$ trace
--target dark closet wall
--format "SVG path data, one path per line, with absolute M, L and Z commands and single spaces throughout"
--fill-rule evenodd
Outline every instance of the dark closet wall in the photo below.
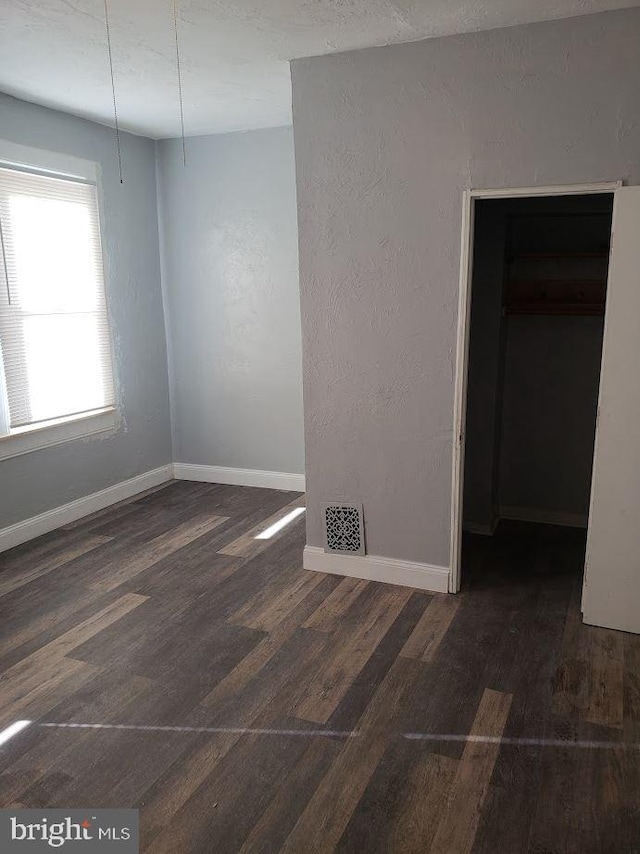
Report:
M 499 476 L 499 504 L 503 515 L 535 518 L 537 512 L 547 515 L 550 522 L 558 514 L 568 514 L 566 520 L 586 525 L 588 512 L 603 330 L 603 319 L 598 317 L 512 316 L 507 317 Z

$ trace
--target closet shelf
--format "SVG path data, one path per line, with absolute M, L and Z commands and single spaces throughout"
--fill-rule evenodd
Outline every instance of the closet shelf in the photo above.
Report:
M 504 305 L 507 314 L 539 314 L 596 316 L 604 314 L 606 287 L 606 279 L 577 280 L 571 279 L 537 279 L 524 281 L 514 280 L 507 283 Z

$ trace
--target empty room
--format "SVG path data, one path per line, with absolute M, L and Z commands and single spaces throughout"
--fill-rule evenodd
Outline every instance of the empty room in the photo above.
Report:
M 0 6 L 0 851 L 97 850 L 152 854 L 382 852 L 429 854 L 634 854 L 640 844 L 640 265 L 640 0 L 373 0 L 369 3 L 160 0 L 5 0 Z

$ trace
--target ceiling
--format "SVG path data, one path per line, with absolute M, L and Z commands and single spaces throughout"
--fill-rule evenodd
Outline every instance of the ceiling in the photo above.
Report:
M 234 0 L 178 0 L 186 134 L 195 135 L 283 125 L 291 123 L 289 59 L 345 50 L 552 19 L 640 5 L 640 0 Z M 112 125 L 113 110 L 105 32 L 104 0 L 0 0 L 0 91 Z M 180 131 L 172 0 L 108 0 L 109 4 L 118 113 L 122 128 L 156 138 L 178 136 Z

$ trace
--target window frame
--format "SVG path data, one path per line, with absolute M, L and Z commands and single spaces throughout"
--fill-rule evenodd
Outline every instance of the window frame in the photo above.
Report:
M 101 181 L 101 170 L 98 163 L 68 155 L 25 146 L 0 138 L 0 166 L 63 179 L 80 180 L 95 185 L 97 197 L 101 255 L 111 362 L 114 390 L 114 405 L 78 414 L 66 416 L 15 428 L 10 428 L 7 397 L 3 368 L 0 364 L 0 461 L 13 457 L 77 439 L 115 432 L 121 424 L 119 397 L 110 308 L 108 268 L 104 251 L 105 239 L 103 200 Z

